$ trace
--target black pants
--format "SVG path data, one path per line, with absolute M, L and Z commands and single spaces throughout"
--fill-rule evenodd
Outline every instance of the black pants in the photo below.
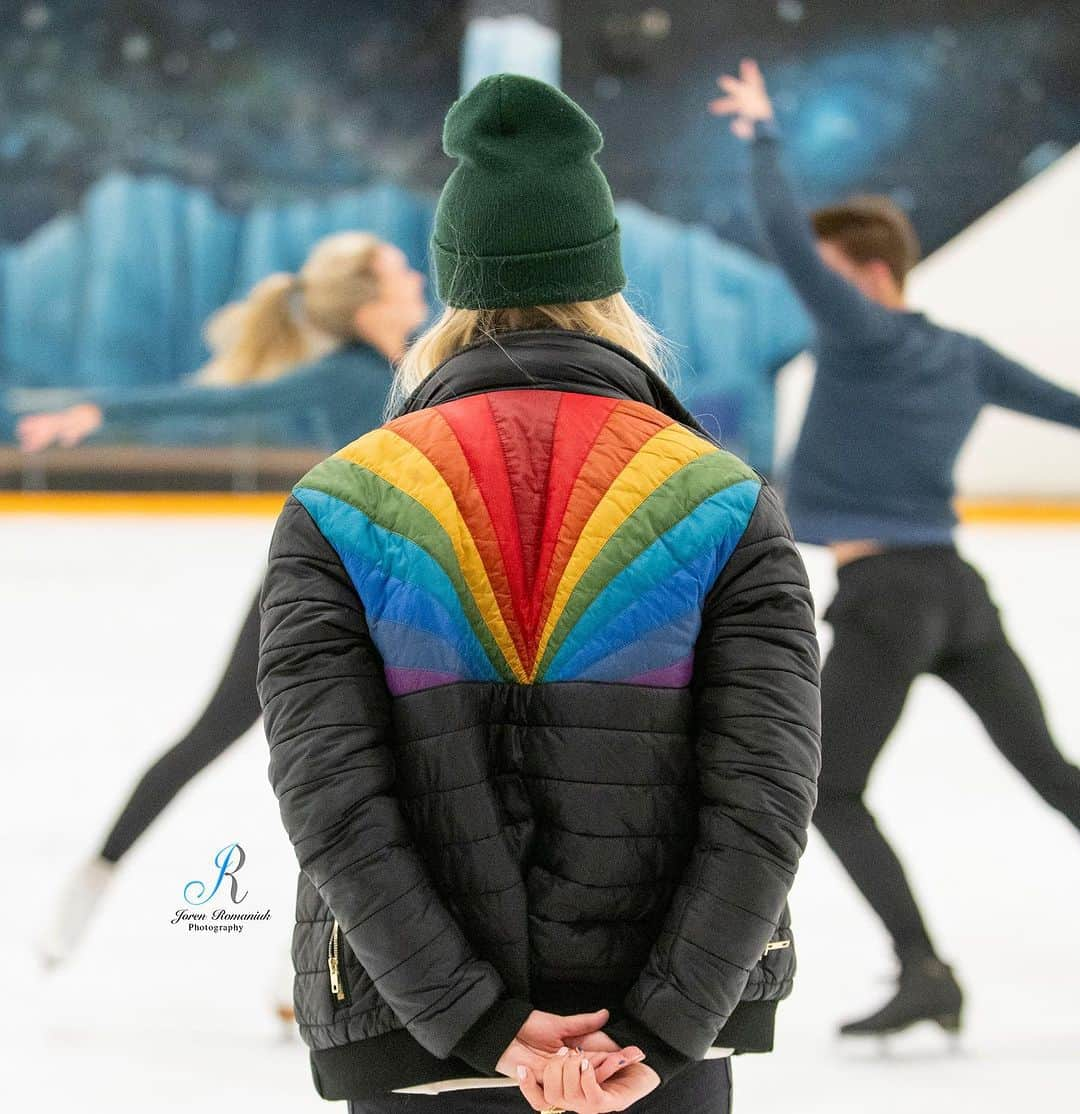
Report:
M 100 852 L 103 858 L 116 863 L 186 784 L 256 723 L 262 715 L 256 685 L 259 638 L 259 611 L 257 594 L 239 632 L 230 658 L 216 690 L 199 719 L 187 733 L 146 770 L 114 824 Z
M 935 674 L 952 687 L 978 715 L 995 745 L 1044 800 L 1080 828 L 1080 770 L 1062 756 L 1051 737 L 1036 689 L 1025 667 L 1009 643 L 983 578 L 950 545 L 889 550 L 840 566 L 838 594 L 824 615 L 834 628 L 834 642 L 822 672 L 823 762 L 814 822 L 891 935 L 900 960 L 933 953 L 931 941 L 899 861 L 863 801 L 870 771 L 899 717 L 912 682 L 921 674 Z
M 730 1114 L 732 1107 L 731 1067 L 730 1058 L 702 1062 L 687 1068 L 662 1088 L 629 1107 L 635 1114 Z M 531 1114 L 531 1108 L 517 1088 L 448 1092 L 437 1096 L 389 1094 L 381 1098 L 348 1102 L 348 1114 Z

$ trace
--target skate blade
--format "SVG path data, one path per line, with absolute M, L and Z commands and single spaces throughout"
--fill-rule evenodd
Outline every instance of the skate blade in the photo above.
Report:
M 66 964 L 69 958 L 69 953 L 58 950 L 50 950 L 46 948 L 39 948 L 34 953 L 39 969 L 46 974 L 51 974 Z
M 966 1056 L 966 1049 L 963 1043 L 959 1017 L 950 1016 L 937 1019 L 924 1019 L 888 1032 L 837 1034 L 844 1059 L 855 1061 L 883 1061 L 906 1062 Z

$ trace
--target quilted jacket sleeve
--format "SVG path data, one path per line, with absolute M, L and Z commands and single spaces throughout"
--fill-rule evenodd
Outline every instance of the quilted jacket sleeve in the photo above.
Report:
M 279 802 L 281 816 L 300 865 L 342 927 L 348 943 L 384 998 L 414 1038 L 434 1055 L 446 1058 L 468 1032 L 474 1043 L 487 1025 L 500 1031 L 485 1043 L 505 1048 L 530 1010 L 529 1004 L 509 1002 L 499 973 L 476 955 L 430 881 L 394 792 L 394 764 L 388 740 L 392 725 L 389 694 L 380 657 L 370 635 L 359 598 L 338 557 L 301 503 L 290 497 L 275 528 L 261 600 L 261 636 L 258 687 L 270 749 L 269 778 Z
M 693 681 L 699 790 L 699 829 L 696 847 L 651 955 L 625 1003 L 628 1015 L 686 1057 L 701 1060 L 734 1009 L 750 974 L 774 933 L 795 874 L 814 807 L 820 759 L 819 656 L 812 601 L 804 566 L 774 491 L 764 484 L 754 512 L 737 548 L 707 596 L 696 651 Z

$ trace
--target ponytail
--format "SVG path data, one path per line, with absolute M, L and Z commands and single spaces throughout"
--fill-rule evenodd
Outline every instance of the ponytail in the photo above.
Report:
M 313 357 L 318 349 L 328 346 L 317 344 L 311 327 L 302 322 L 294 307 L 294 296 L 300 287 L 298 277 L 287 273 L 274 273 L 261 280 L 244 301 L 227 305 L 211 317 L 203 333 L 215 356 L 198 374 L 199 379 L 222 383 L 237 383 L 275 378 Z
M 282 272 L 271 274 L 257 283 L 245 300 L 227 304 L 209 318 L 204 328 L 204 339 L 214 356 L 195 375 L 200 381 L 224 384 L 273 379 L 294 369 L 297 365 L 322 357 L 353 336 L 353 321 L 357 307 L 377 295 L 377 283 L 371 266 L 381 241 L 369 233 L 356 231 L 329 235 L 315 245 L 298 275 Z

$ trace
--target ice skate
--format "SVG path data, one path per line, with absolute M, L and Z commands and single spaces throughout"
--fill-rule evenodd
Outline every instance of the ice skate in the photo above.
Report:
M 294 971 L 291 955 L 285 949 L 276 968 L 274 985 L 272 991 L 272 1007 L 282 1039 L 290 1040 L 296 1035 L 295 1015 L 293 997 Z
M 963 994 L 949 966 L 934 957 L 928 957 L 902 965 L 896 994 L 880 1009 L 867 1017 L 843 1024 L 839 1031 L 841 1036 L 882 1036 L 900 1032 L 921 1021 L 931 1021 L 937 1024 L 948 1034 L 956 1035 L 960 1032 Z
M 295 1012 L 292 1002 L 279 998 L 274 1001 L 274 1014 L 280 1026 L 282 1037 L 286 1039 L 291 1039 L 295 1030 Z
M 97 855 L 85 862 L 71 875 L 62 891 L 38 948 L 39 959 L 45 968 L 52 969 L 66 961 L 82 939 L 115 873 L 117 864 Z

